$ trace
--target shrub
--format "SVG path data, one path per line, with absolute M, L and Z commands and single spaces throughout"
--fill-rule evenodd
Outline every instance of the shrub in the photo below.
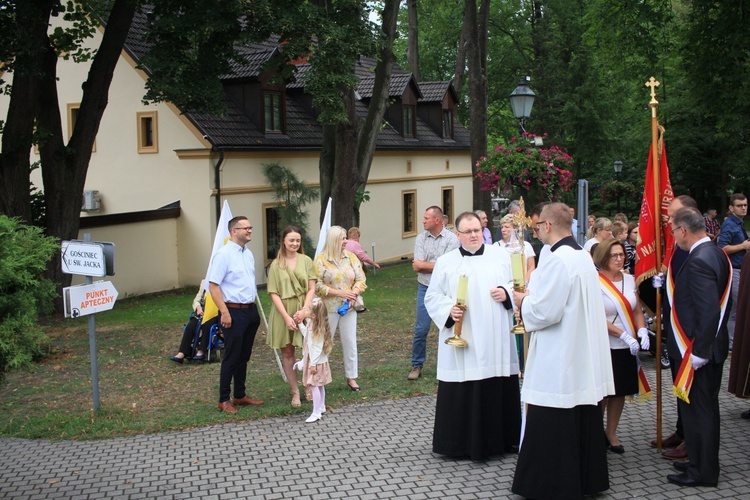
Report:
M 46 337 L 37 322 L 40 314 L 51 310 L 55 293 L 54 283 L 43 276 L 47 263 L 58 247 L 56 239 L 44 236 L 41 229 L 37 227 L 24 225 L 15 219 L 0 214 L 0 379 L 8 369 L 27 365 L 42 354 Z

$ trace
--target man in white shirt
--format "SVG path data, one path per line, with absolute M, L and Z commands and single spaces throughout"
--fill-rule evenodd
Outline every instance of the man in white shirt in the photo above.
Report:
M 219 388 L 219 410 L 229 413 L 236 413 L 236 406 L 262 405 L 263 401 L 252 400 L 246 393 L 245 386 L 247 368 L 260 319 L 255 301 L 257 294 L 253 254 L 245 246 L 251 239 L 253 228 L 245 216 L 236 216 L 228 222 L 230 241 L 216 253 L 211 262 L 209 273 L 209 292 L 219 311 L 225 349 L 221 366 Z M 234 380 L 234 400 L 230 401 L 231 385 Z

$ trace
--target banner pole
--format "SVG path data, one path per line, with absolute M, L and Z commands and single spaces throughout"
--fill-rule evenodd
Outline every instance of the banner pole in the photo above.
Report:
M 645 85 L 651 89 L 651 98 L 649 105 L 652 111 L 651 115 L 652 142 L 651 146 L 653 162 L 654 208 L 658 218 L 654 225 L 655 233 L 655 249 L 656 263 L 655 268 L 657 273 L 661 272 L 662 262 L 662 231 L 663 223 L 661 213 L 661 187 L 660 171 L 659 130 L 657 114 L 658 102 L 656 98 L 655 88 L 661 84 L 652 76 Z M 662 387 L 661 366 L 660 362 L 662 349 L 662 293 L 661 288 L 657 288 L 655 309 L 656 329 L 656 410 L 657 452 L 661 453 L 662 449 Z

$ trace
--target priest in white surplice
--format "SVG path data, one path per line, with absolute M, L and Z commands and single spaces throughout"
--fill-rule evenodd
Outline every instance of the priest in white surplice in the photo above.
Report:
M 439 257 L 434 267 L 430 284 L 425 296 L 425 306 L 432 319 L 440 328 L 437 367 L 437 377 L 439 381 L 433 441 L 433 451 L 444 455 L 482 460 L 490 456 L 516 451 L 520 435 L 520 397 L 518 377 L 519 366 L 515 340 L 509 331 L 512 321 L 512 283 L 510 258 L 508 252 L 498 247 L 483 244 L 481 221 L 474 213 L 466 212 L 457 217 L 456 226 L 461 247 Z M 455 306 L 459 277 L 463 274 L 468 276 L 468 289 L 465 312 Z M 455 322 L 462 318 L 462 338 L 468 342 L 468 347 L 456 347 L 445 344 L 445 340 L 453 336 Z
M 514 292 L 514 299 L 526 328 L 531 334 L 521 400 L 527 405 L 524 420 L 524 430 L 512 488 L 513 492 L 528 498 L 579 498 L 606 490 L 609 485 L 602 411 L 597 405 L 606 395 L 615 394 L 606 321 L 597 271 L 589 254 L 580 247 L 570 233 L 572 218 L 568 207 L 561 203 L 551 203 L 542 209 L 537 226 L 538 237 L 552 249 L 532 274 L 526 293 Z

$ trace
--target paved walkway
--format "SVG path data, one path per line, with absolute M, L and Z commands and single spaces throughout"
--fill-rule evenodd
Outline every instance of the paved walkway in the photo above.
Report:
M 68 441 L 59 442 L 0 439 L 0 497 L 5 498 L 267 498 L 519 498 L 509 493 L 517 457 L 507 456 L 484 462 L 447 459 L 430 452 L 435 396 L 355 405 L 328 412 L 320 423 L 305 424 L 301 415 L 162 434 L 88 442 Z M 742 420 L 738 414 L 750 407 L 750 403 L 721 392 L 722 413 L 721 476 L 718 488 L 679 488 L 666 482 L 665 476 L 675 471 L 647 442 L 655 435 L 655 401 L 626 405 L 619 434 L 626 451 L 624 455 L 608 454 L 611 489 L 599 498 L 750 498 L 750 421 Z M 664 401 L 664 438 L 671 433 L 675 417 L 675 403 L 671 396 Z M 664 371 L 664 387 L 668 390 L 669 371 Z M 195 442 L 204 442 L 203 450 L 196 449 Z M 654 386 L 653 369 L 648 375 Z

